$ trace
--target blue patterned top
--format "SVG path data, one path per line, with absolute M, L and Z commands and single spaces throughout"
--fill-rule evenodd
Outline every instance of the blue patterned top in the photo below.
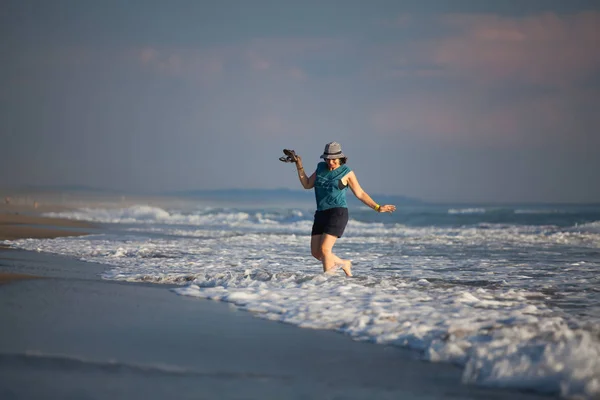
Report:
M 325 210 L 336 207 L 342 207 L 347 208 L 346 195 L 348 186 L 342 187 L 340 180 L 352 170 L 344 164 L 332 171 L 329 170 L 325 162 L 321 162 L 317 165 L 315 185 L 314 184 L 316 202 L 318 211 Z

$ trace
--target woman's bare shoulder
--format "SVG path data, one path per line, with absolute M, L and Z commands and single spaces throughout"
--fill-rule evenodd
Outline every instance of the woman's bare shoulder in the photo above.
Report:
M 354 172 L 355 171 L 350 170 L 347 174 L 343 176 L 341 180 L 344 185 L 347 185 L 350 180 L 354 181 L 356 180 L 356 176 Z

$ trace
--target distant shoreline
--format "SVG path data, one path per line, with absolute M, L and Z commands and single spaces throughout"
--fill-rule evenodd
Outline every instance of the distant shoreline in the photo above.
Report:
M 234 188 L 177 190 L 158 192 L 123 191 L 74 185 L 66 186 L 40 186 L 0 187 L 0 205 L 4 205 L 5 199 L 10 198 L 18 205 L 26 204 L 28 207 L 39 202 L 39 212 L 57 211 L 58 208 L 86 207 L 94 205 L 129 205 L 148 202 L 159 203 L 173 201 L 218 201 L 229 202 L 233 200 L 238 201 L 258 201 L 266 203 L 278 203 L 285 204 L 303 202 L 314 203 L 314 194 L 312 190 L 308 190 L 284 188 L 266 189 L 254 188 L 250 189 Z M 480 207 L 508 208 L 533 206 L 550 207 L 600 207 L 600 202 L 532 201 L 461 201 L 425 200 L 403 195 L 395 195 L 369 192 L 372 198 L 381 203 L 395 204 L 401 206 Z M 349 204 L 362 204 L 349 192 L 348 197 Z M 48 204 L 51 204 L 52 210 L 48 210 Z

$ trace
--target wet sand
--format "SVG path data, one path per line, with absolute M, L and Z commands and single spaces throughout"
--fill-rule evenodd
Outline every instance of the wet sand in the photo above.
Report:
M 0 241 L 33 238 L 41 239 L 44 238 L 55 238 L 63 236 L 78 236 L 85 235 L 94 230 L 94 226 L 86 222 L 55 218 L 49 218 L 37 215 L 38 211 L 30 207 L 9 207 L 5 206 L 0 208 Z M 7 283 L 14 280 L 18 280 L 35 278 L 36 276 L 27 274 L 0 272 L 0 284 Z M 9 249 L 9 246 L 0 243 L 0 251 Z M 32 214 L 23 214 L 23 212 L 28 212 Z
M 0 284 L 7 283 L 8 283 L 15 280 L 27 279 L 31 279 L 38 278 L 37 276 L 31 275 L 15 273 L 4 273 L 0 272 Z
M 29 215 L 18 214 L 0 213 L 0 240 L 13 240 L 27 238 L 54 238 L 64 236 L 77 236 L 89 234 L 88 230 L 94 228 L 91 224 L 80 221 L 74 221 L 63 219 Z M 73 230 L 64 229 L 68 228 Z
M 41 276 L 46 279 L 22 280 L 0 286 L 0 317 L 3 323 L 0 333 L 0 398 L 10 400 L 65 398 L 100 399 L 341 399 L 420 399 L 527 400 L 549 398 L 531 394 L 461 385 L 461 370 L 453 366 L 420 361 L 416 353 L 395 347 L 355 341 L 337 332 L 307 329 L 258 318 L 247 312 L 237 310 L 224 303 L 175 295 L 170 289 L 174 286 L 107 281 L 98 278 L 105 266 L 42 253 L 15 250 L 0 253 L 0 270 Z

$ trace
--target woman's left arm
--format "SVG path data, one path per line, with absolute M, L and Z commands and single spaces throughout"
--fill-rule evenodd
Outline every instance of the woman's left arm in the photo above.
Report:
M 396 210 L 396 205 L 380 205 L 373 200 L 362 188 L 359 183 L 354 171 L 350 171 L 342 180 L 342 184 L 345 179 L 346 183 L 350 188 L 356 197 L 367 206 L 373 209 L 378 212 L 392 212 Z

